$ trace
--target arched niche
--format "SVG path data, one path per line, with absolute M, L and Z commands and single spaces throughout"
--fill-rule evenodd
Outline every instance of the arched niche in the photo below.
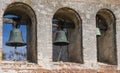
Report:
M 61 21 L 65 24 L 59 24 L 61 25 L 65 27 L 66 27 L 65 30 L 67 34 L 68 42 L 69 40 L 69 45 L 63 48 L 62 55 L 63 58 L 60 60 L 66 62 L 70 62 L 83 63 L 83 55 L 82 40 L 82 21 L 79 15 L 76 11 L 72 9 L 67 7 L 63 7 L 63 8 L 58 9 L 54 15 L 53 18 L 53 27 L 56 27 L 55 23 L 56 24 L 58 24 L 54 22 L 54 18 L 55 19 L 59 21 Z M 57 57 L 58 59 L 59 48 L 53 45 L 53 61 L 56 61 Z M 53 33 L 53 42 L 54 40 L 55 34 L 55 30 Z
M 38 63 L 37 62 L 37 27 L 36 29 L 37 25 L 36 16 L 34 10 L 31 8 L 32 7 L 24 3 L 18 2 L 14 2 L 16 3 L 13 3 L 7 6 L 6 10 L 5 11 L 3 16 L 8 15 L 15 15 L 19 17 L 20 19 L 19 23 L 22 25 L 25 25 L 27 28 L 26 27 L 27 31 L 27 58 L 28 62 Z M 3 23 L 5 22 L 4 20 Z
M 116 41 L 116 23 L 115 19 L 116 20 L 114 15 L 113 12 L 107 9 L 102 9 L 100 10 L 99 10 L 96 16 L 96 27 L 100 29 L 100 31 L 101 35 L 97 35 L 97 58 L 99 62 L 100 62 L 116 65 L 117 63 L 117 56 Z

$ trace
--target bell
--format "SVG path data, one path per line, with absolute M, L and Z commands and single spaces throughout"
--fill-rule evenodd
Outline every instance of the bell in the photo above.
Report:
M 96 35 L 100 36 L 101 34 L 101 32 L 99 28 L 97 26 L 96 31 Z
M 5 44 L 8 46 L 15 46 L 13 47 L 19 46 L 23 46 L 27 44 L 23 41 L 22 34 L 21 30 L 18 28 L 13 28 L 10 33 L 10 37 L 8 42 Z
M 69 43 L 66 36 L 65 32 L 62 30 L 58 30 L 60 31 L 57 31 L 55 40 L 53 44 L 57 46 L 64 46 L 69 44 Z

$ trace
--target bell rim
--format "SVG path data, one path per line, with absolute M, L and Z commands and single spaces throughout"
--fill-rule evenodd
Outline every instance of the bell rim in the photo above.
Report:
M 58 46 L 65 46 L 69 45 L 69 42 L 54 42 L 53 45 Z
M 17 42 L 7 42 L 6 45 L 9 46 L 15 47 L 16 46 L 19 47 L 27 45 L 26 43 L 22 42 L 23 43 Z M 14 44 L 14 45 L 13 46 L 13 44 Z M 16 44 L 17 45 L 15 45 L 15 44 Z

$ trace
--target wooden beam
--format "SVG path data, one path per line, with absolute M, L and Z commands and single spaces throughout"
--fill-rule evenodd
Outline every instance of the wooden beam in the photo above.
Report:
M 3 18 L 3 23 L 12 24 L 17 24 L 15 23 L 17 22 L 12 19 L 7 18 Z M 20 21 L 19 24 L 26 24 L 26 22 L 24 21 Z M 52 26 L 58 27 L 58 25 L 56 24 L 52 24 Z
M 15 24 L 16 23 L 13 19 L 3 18 L 3 23 L 11 24 Z
M 29 23 L 26 21 L 21 20 L 20 22 L 17 22 L 12 19 L 7 18 L 3 18 L 3 23 L 12 24 L 17 24 L 15 23 L 23 25 L 25 25 Z
M 52 26 L 58 27 L 58 25 L 56 24 L 52 24 Z

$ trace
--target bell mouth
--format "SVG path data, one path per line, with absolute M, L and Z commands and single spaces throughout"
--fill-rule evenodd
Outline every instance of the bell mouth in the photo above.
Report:
M 7 42 L 6 45 L 9 46 L 15 47 L 15 46 L 19 47 L 24 46 L 27 44 L 23 42 L 24 43 L 16 42 Z
M 69 42 L 54 42 L 53 45 L 58 46 L 65 46 L 69 45 Z

